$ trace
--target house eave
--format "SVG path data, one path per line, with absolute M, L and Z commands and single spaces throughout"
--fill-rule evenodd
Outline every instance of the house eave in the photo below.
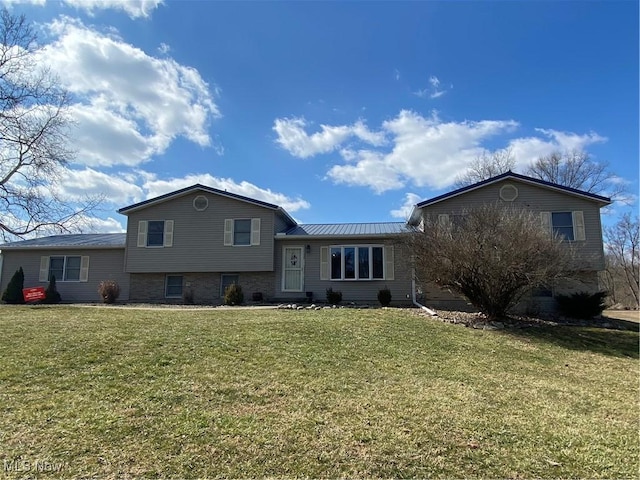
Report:
M 418 203 L 415 206 L 410 217 L 410 221 L 414 221 L 417 216 L 417 210 L 442 202 L 481 188 L 506 180 L 510 179 L 531 185 L 582 198 L 597 203 L 602 207 L 612 203 L 610 198 L 564 186 L 556 184 L 511 172 L 505 173 L 459 189 Z
M 315 240 L 339 240 L 362 239 L 388 239 L 405 235 L 405 233 L 389 233 L 385 234 L 362 234 L 340 235 L 276 235 L 275 240 L 304 240 L 308 241 Z
M 294 225 L 298 223 L 280 206 L 257 200 L 237 194 L 217 189 L 199 184 L 194 185 L 153 198 L 119 209 L 118 213 L 125 215 L 177 198 L 184 196 L 197 191 L 200 191 L 236 200 L 276 211 L 280 213 L 290 222 Z
M 126 245 L 116 245 L 118 246 L 110 245 L 92 245 L 88 246 L 76 245 L 57 245 L 53 246 L 38 245 L 34 246 L 0 246 L 0 253 L 4 251 L 35 251 L 68 250 L 124 250 Z

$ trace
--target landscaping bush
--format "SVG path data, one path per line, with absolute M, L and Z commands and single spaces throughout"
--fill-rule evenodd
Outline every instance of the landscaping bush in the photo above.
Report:
M 339 291 L 334 291 L 331 287 L 326 290 L 326 298 L 328 303 L 332 305 L 336 305 L 340 303 L 342 300 L 342 293 Z
M 120 288 L 116 281 L 110 280 L 100 282 L 98 288 L 98 292 L 103 300 L 104 303 L 110 304 L 114 303 L 119 296 L 120 292 Z
M 23 304 L 25 303 L 22 291 L 24 287 L 24 273 L 21 266 L 14 274 L 7 286 L 6 290 L 2 293 L 2 301 L 9 304 Z
M 191 305 L 195 303 L 194 300 L 194 294 L 193 290 L 189 289 L 183 293 L 183 303 L 187 305 Z
M 391 292 L 388 287 L 386 287 L 380 290 L 379 291 L 377 297 L 380 303 L 383 307 L 389 306 L 392 298 L 392 296 Z
M 580 292 L 569 295 L 557 295 L 556 299 L 560 313 L 565 316 L 580 319 L 589 319 L 595 316 L 600 315 L 605 308 L 605 299 L 608 292 L 602 291 L 593 294 L 586 292 Z
M 54 275 L 52 275 L 48 286 L 45 291 L 45 298 L 43 303 L 50 304 L 56 304 L 61 302 L 61 296 L 57 289 L 56 283 L 56 279 Z
M 242 304 L 244 300 L 244 296 L 242 290 L 240 286 L 234 283 L 228 286 L 225 290 L 224 297 L 224 301 L 225 305 L 238 305 Z
M 422 285 L 432 282 L 440 287 L 465 296 L 473 306 L 490 319 L 503 321 L 508 314 L 534 286 L 553 283 L 572 274 L 573 249 L 568 248 L 561 235 L 550 236 L 548 230 L 541 227 L 540 215 L 515 204 L 508 205 L 503 202 L 482 204 L 459 212 L 451 216 L 425 215 L 423 228 L 415 228 L 401 240 L 412 254 L 414 260 L 416 276 Z

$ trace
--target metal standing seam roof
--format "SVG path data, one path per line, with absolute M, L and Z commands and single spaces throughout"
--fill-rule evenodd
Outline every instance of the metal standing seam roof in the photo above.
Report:
M 300 236 L 309 237 L 313 236 L 317 237 L 356 236 L 374 236 L 393 235 L 406 232 L 406 224 L 403 222 L 385 222 L 381 223 L 353 223 L 331 224 L 304 224 L 295 226 L 286 231 L 283 236 L 289 237 Z
M 7 249 L 15 249 L 70 248 L 124 248 L 126 240 L 126 233 L 105 233 L 103 234 L 72 234 L 56 235 L 0 244 L 0 250 Z

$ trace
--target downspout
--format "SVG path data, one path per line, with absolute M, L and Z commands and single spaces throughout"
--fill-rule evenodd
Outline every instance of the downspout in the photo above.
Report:
M 416 287 L 415 276 L 412 276 L 412 298 L 413 304 L 423 310 L 427 313 L 432 316 L 437 316 L 437 312 L 419 303 L 416 298 Z

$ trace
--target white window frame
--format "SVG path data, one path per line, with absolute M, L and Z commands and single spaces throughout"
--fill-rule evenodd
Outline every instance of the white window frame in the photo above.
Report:
M 261 229 L 261 218 L 244 218 L 233 218 L 225 219 L 224 224 L 224 240 L 223 242 L 224 246 L 243 247 L 257 246 L 260 245 Z M 246 243 L 239 244 L 235 243 L 235 227 L 237 221 L 250 221 L 250 232 L 249 243 L 245 244 Z
M 393 251 L 391 246 L 380 244 L 345 244 L 343 245 L 332 245 L 325 247 L 321 247 L 327 249 L 327 253 L 321 252 L 321 276 L 328 277 L 323 279 L 333 281 L 344 281 L 348 282 L 357 281 L 374 281 L 393 280 L 391 273 L 393 266 L 388 263 L 393 261 Z M 359 253 L 360 249 L 368 249 L 369 277 L 360 278 L 359 271 Z M 354 248 L 354 278 L 345 278 L 345 249 Z M 373 248 L 380 248 L 382 253 L 382 277 L 373 277 Z M 331 257 L 333 249 L 340 249 L 341 260 L 340 278 L 333 278 L 333 263 Z M 327 265 L 323 266 L 325 260 Z
M 565 236 L 563 240 L 567 242 L 580 242 L 586 240 L 584 216 L 583 211 L 558 210 L 550 212 L 548 211 L 540 213 L 543 227 L 546 228 L 551 236 L 555 236 L 556 228 L 553 222 L 553 214 L 567 213 L 571 214 L 571 224 L 573 236 L 573 239 L 569 240 Z M 567 227 L 567 225 L 562 227 Z
M 46 282 L 50 281 L 51 274 L 50 269 L 52 258 L 63 258 L 63 272 L 61 278 L 56 277 L 56 282 L 71 283 L 88 282 L 89 256 L 75 255 L 51 255 L 49 256 L 42 256 L 40 261 L 39 282 Z M 80 266 L 78 279 L 67 279 L 67 270 L 68 258 L 80 258 Z
M 137 247 L 144 248 L 149 248 L 153 249 L 158 248 L 172 247 L 173 243 L 174 229 L 174 220 L 142 220 L 138 222 Z M 161 245 L 148 245 L 148 230 L 149 222 L 163 222 L 163 236 Z
M 167 274 L 165 277 L 165 298 L 182 298 L 184 291 L 184 277 L 183 275 L 173 274 Z M 179 277 L 181 280 L 180 290 L 180 294 L 179 295 L 173 294 L 170 295 L 168 291 L 169 283 L 169 278 L 172 277 Z M 171 285 L 174 286 L 176 285 Z

